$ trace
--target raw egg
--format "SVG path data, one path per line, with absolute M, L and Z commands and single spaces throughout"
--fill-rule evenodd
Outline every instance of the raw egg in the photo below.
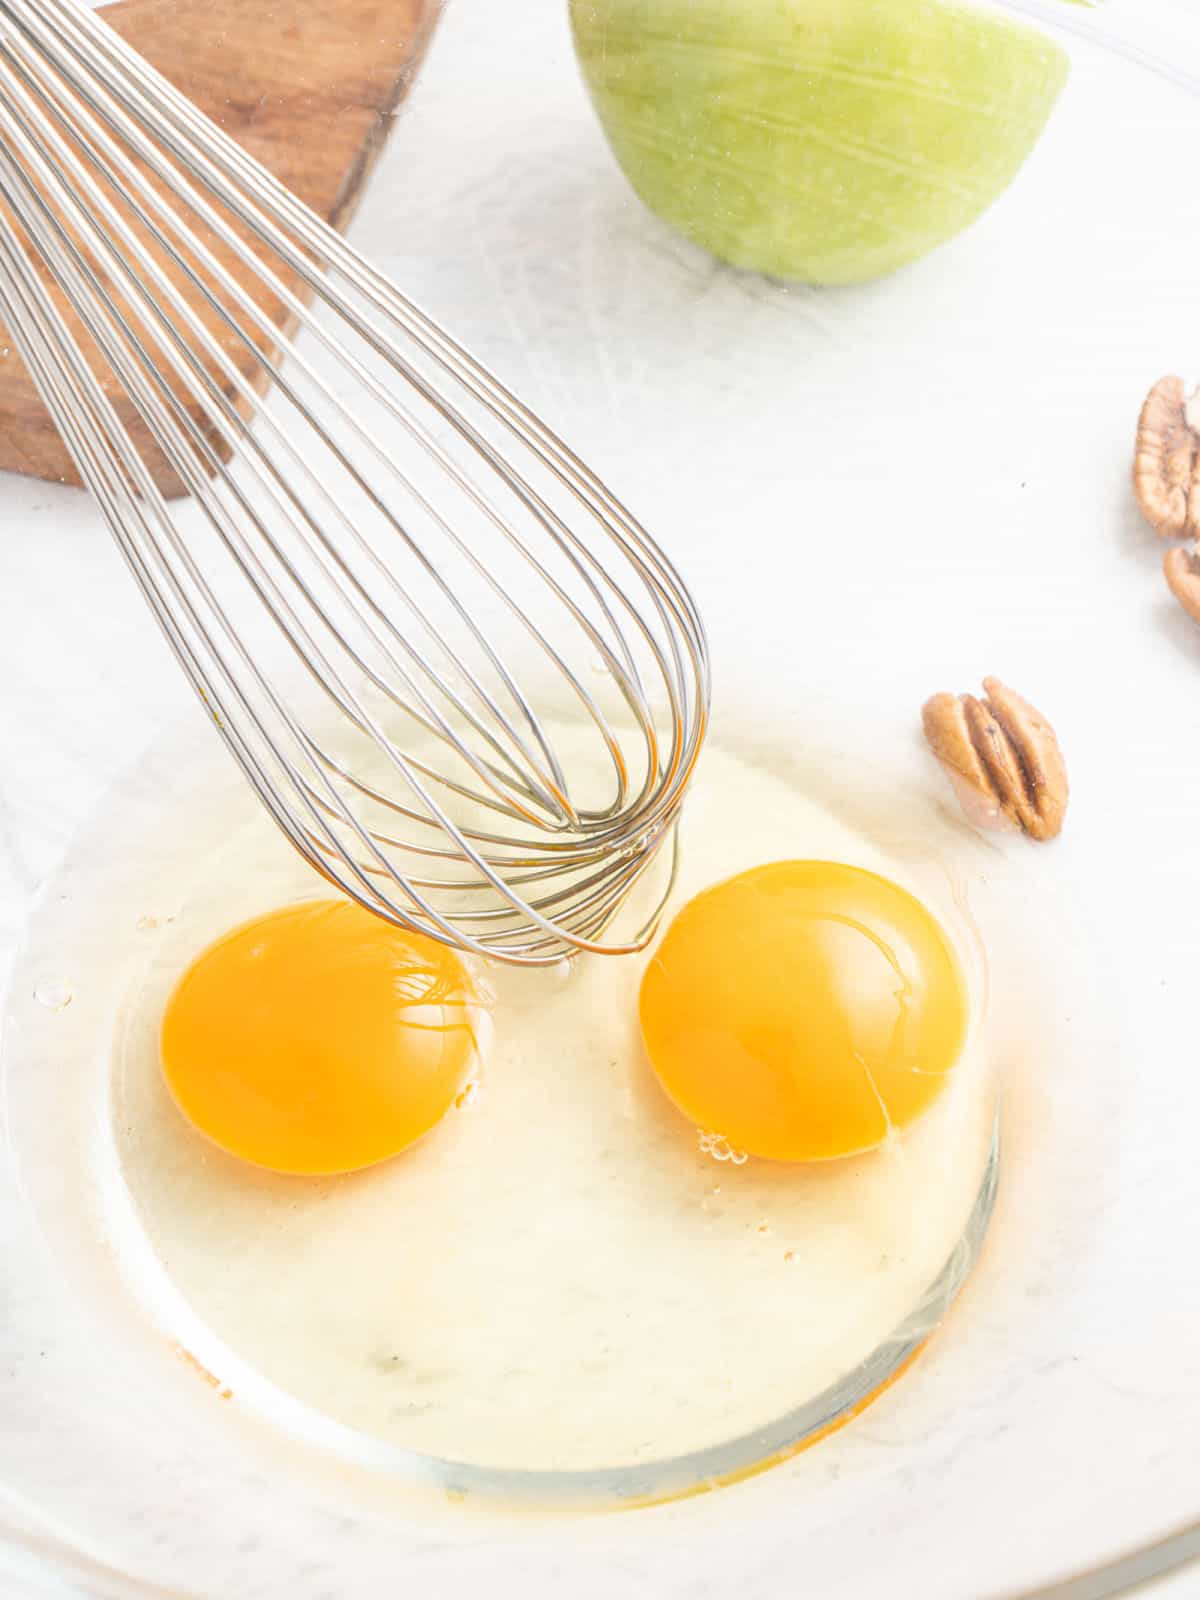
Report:
M 900 886 L 868 870 L 829 861 L 799 860 L 756 867 L 695 896 L 672 923 L 644 975 L 640 992 L 640 1024 L 651 1063 L 669 1097 L 699 1128 L 718 1134 L 747 1154 L 784 1161 L 818 1161 L 870 1150 L 917 1118 L 940 1093 L 964 1046 L 969 1010 L 962 970 L 948 936 L 925 906 Z
M 476 1064 L 478 1008 L 469 975 L 454 952 L 432 940 L 392 927 L 351 902 L 307 902 L 272 912 L 234 929 L 205 951 L 185 973 L 167 1004 L 161 1031 L 161 1059 L 169 1090 L 186 1117 L 223 1150 L 266 1168 L 289 1174 L 332 1174 L 361 1169 L 395 1155 L 433 1129 L 461 1093 Z
M 85 974 L 98 926 L 130 930 L 59 1023 L 79 1028 L 88 994 L 120 986 L 119 1024 L 111 1033 L 110 1140 L 94 1142 L 103 1207 L 88 1223 L 138 1272 L 136 1291 L 248 1411 L 387 1475 L 409 1471 L 414 1452 L 488 1471 L 627 1474 L 634 1497 L 692 1483 L 693 1462 L 752 1464 L 766 1439 L 791 1438 L 795 1413 L 826 1416 L 829 1392 L 855 1398 L 857 1377 L 887 1372 L 919 1304 L 924 1327 L 950 1291 L 946 1262 L 966 1267 L 989 1203 L 998 1082 L 984 1004 L 986 954 L 956 902 L 967 901 L 980 865 L 970 841 L 920 792 L 885 795 L 888 826 L 863 833 L 870 796 L 850 790 L 834 809 L 818 803 L 793 774 L 793 758 L 770 744 L 748 759 L 710 743 L 701 781 L 688 797 L 677 860 L 646 874 L 613 931 L 631 934 L 652 917 L 671 865 L 678 865 L 663 933 L 643 955 L 585 956 L 545 972 L 498 964 L 411 940 L 346 907 L 330 914 L 310 902 L 335 899 L 219 762 L 183 779 L 143 852 L 114 863 L 116 898 L 98 899 L 78 945 L 57 947 L 60 970 Z M 217 982 L 275 940 L 288 913 L 214 946 L 180 993 L 166 1035 L 178 1100 L 225 1145 L 287 1169 L 326 1169 L 374 1158 L 433 1124 L 471 1062 L 473 1023 L 485 1092 L 454 1109 L 417 1145 L 346 1182 L 284 1177 L 222 1157 L 178 1111 L 162 1072 L 162 1012 L 201 951 L 268 907 L 307 905 L 275 977 Z M 899 1097 L 947 1088 L 884 1151 L 857 1160 L 740 1162 L 700 1124 L 740 1148 L 818 1154 L 876 1141 L 886 1124 L 862 1072 L 841 1088 L 831 1048 L 802 1054 L 776 1037 L 835 1001 L 897 1121 L 916 1109 Z M 911 990 L 905 999 L 910 1031 L 934 1017 L 934 992 L 970 1010 L 969 1032 L 947 1076 L 884 1072 L 904 984 L 879 951 L 892 948 Z M 588 794 L 609 781 L 609 754 L 589 726 L 553 723 L 553 743 Z M 721 1079 L 722 1050 L 704 1056 L 703 1028 L 743 1029 L 744 1050 Z M 688 1115 L 670 1101 L 652 1070 L 638 1028 L 646 966 L 665 963 L 646 983 L 647 1030 L 665 1078 Z M 419 1061 L 433 1062 L 437 1095 L 419 1116 L 413 1102 Z M 378 988 L 354 973 L 371 951 L 384 968 Z M 773 1058 L 784 1081 L 765 1109 L 761 1102 Z M 437 734 L 413 746 L 419 760 L 439 760 Z M 171 908 L 153 929 L 134 931 L 141 912 Z M 667 985 L 692 963 L 692 997 Z M 88 1032 L 88 1072 L 105 1043 Z

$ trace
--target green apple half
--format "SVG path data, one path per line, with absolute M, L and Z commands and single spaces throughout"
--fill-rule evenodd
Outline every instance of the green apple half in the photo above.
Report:
M 1068 56 L 1043 33 L 964 0 L 569 0 L 577 53 L 592 97 L 617 159 L 642 200 L 665 221 L 727 262 L 781 278 L 841 285 L 876 278 L 918 258 L 971 224 L 1006 188 L 1039 138 L 1069 72 Z

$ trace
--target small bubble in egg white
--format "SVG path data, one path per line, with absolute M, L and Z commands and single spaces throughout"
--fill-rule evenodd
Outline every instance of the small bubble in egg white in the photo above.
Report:
M 570 960 L 564 957 L 549 970 L 555 979 L 561 982 L 571 978 L 573 968 Z
M 46 980 L 37 985 L 34 992 L 34 997 L 37 1002 L 51 1011 L 59 1012 L 65 1010 L 73 1001 L 73 990 L 65 983 L 58 980 Z
M 756 1230 L 759 1235 L 769 1235 L 772 1231 L 770 1226 L 765 1220 L 758 1222 Z
M 700 1131 L 698 1141 L 701 1153 L 709 1155 L 715 1160 L 721 1162 L 729 1162 L 735 1165 L 742 1165 L 748 1158 L 746 1153 L 736 1150 L 725 1136 L 716 1133 Z
M 139 931 L 154 931 L 174 920 L 170 915 L 160 915 L 149 913 L 145 913 L 137 918 L 136 926 Z
M 455 1105 L 457 1109 L 463 1109 L 471 1106 L 477 1101 L 480 1091 L 480 1086 L 478 1080 L 474 1080 L 465 1086 L 455 1099 Z
M 784 1253 L 783 1259 L 785 1263 L 792 1264 L 797 1260 L 796 1252 L 792 1250 L 789 1250 Z

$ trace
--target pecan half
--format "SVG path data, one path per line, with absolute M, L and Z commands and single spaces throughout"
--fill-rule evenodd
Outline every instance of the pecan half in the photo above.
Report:
M 1060 833 L 1068 799 L 1068 781 L 1065 765 L 1054 730 L 1035 708 L 993 676 L 984 680 L 984 698 L 944 693 L 933 696 L 923 707 L 924 732 L 934 754 L 949 772 L 970 819 L 984 825 L 1014 825 L 1039 842 L 1051 839 Z
M 1137 502 L 1148 523 L 1163 537 L 1200 537 L 1200 388 L 1187 386 L 1181 378 L 1173 376 L 1161 379 L 1148 394 L 1140 416 L 1132 478 Z
M 1196 622 L 1200 623 L 1200 553 L 1195 546 L 1187 547 L 1177 547 L 1167 552 L 1164 561 L 1164 572 L 1169 588 L 1182 607 Z

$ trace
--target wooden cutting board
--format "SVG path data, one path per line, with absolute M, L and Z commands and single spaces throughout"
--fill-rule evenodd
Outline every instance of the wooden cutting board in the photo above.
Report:
M 392 115 L 422 60 L 442 0 L 120 0 L 100 14 L 193 101 L 322 216 L 339 228 L 348 221 L 391 124 Z M 4 327 L 0 330 L 0 469 L 78 485 L 78 474 Z M 177 476 L 152 445 L 115 379 L 84 337 L 83 341 L 129 429 L 168 495 L 183 492 Z M 258 358 L 218 323 L 209 323 L 243 372 L 261 389 L 264 377 Z M 258 299 L 279 327 L 287 321 L 281 304 L 260 293 Z M 73 330 L 77 322 L 54 290 Z M 187 282 L 174 270 L 171 275 L 182 287 Z

